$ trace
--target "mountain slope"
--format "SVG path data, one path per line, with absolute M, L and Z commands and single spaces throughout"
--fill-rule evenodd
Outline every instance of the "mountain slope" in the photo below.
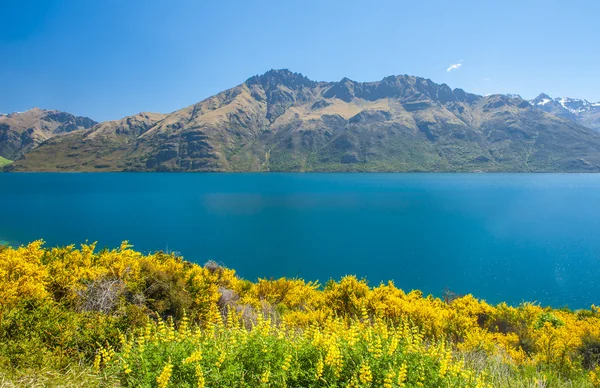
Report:
M 128 159 L 129 155 L 137 150 L 137 138 L 166 116 L 155 113 L 140 113 L 120 120 L 99 123 L 86 130 L 77 130 L 66 135 L 53 137 L 24 156 L 19 162 L 20 164 L 38 166 L 31 171 L 91 171 L 95 170 L 118 171 L 126 169 L 139 169 L 140 166 L 133 166 L 127 162 L 120 162 Z
M 17 112 L 5 115 L 6 114 L 0 114 L 0 156 L 9 159 L 16 159 L 25 153 L 35 148 L 43 142 L 55 136 L 73 131 L 89 128 L 97 123 L 86 117 L 78 117 L 68 113 L 57 111 L 34 108 L 25 112 Z
M 543 93 L 529 102 L 536 107 L 557 116 L 566 118 L 587 127 L 600 131 L 600 102 L 592 103 L 584 99 L 566 98 L 553 98 Z
M 573 122 L 542 111 L 519 97 L 496 95 L 483 97 L 417 77 L 403 75 L 387 77 L 377 82 L 357 82 L 345 78 L 337 82 L 317 82 L 287 70 L 272 70 L 262 75 L 253 77 L 242 84 L 168 115 L 133 119 L 127 118 L 109 125 L 102 123 L 87 131 L 77 131 L 46 142 L 7 168 L 19 171 L 390 171 L 600 171 L 600 134 Z

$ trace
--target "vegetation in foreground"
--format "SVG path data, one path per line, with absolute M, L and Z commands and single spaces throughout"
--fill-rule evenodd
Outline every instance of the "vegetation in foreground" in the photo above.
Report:
M 236 276 L 234 271 L 210 262 L 201 267 L 168 253 L 141 254 L 123 242 L 119 249 L 95 251 L 95 244 L 45 249 L 41 240 L 18 248 L 0 247 L 0 386 L 270 387 L 600 387 L 600 308 L 575 311 L 550 309 L 531 304 L 514 307 L 503 304 L 492 306 L 470 295 L 440 299 L 415 291 L 406 293 L 391 283 L 373 287 L 351 275 L 322 285 L 297 279 L 246 281 Z

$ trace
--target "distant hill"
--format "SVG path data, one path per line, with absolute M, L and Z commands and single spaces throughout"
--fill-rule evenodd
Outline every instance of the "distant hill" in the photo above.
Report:
M 99 171 L 106 170 L 110 171 L 127 169 L 132 170 L 138 170 L 138 168 L 128 162 L 130 153 L 144 152 L 140 147 L 144 144 L 137 139 L 158 122 L 165 118 L 165 115 L 153 113 L 141 113 L 119 120 L 99 123 L 88 129 L 75 131 L 63 136 L 53 137 L 44 143 L 41 150 L 36 149 L 24 156 L 18 163 L 15 170 L 36 171 Z M 12 170 L 14 165 L 10 165 Z
M 572 120 L 582 125 L 596 130 L 600 130 L 600 102 L 592 103 L 584 99 L 570 98 L 553 98 L 543 93 L 529 102 L 536 107 L 554 115 Z
M 34 108 L 25 112 L 17 112 L 9 114 L 0 114 L 0 157 L 12 160 L 19 158 L 25 153 L 34 149 L 43 142 L 55 136 L 74 131 L 88 128 L 97 123 L 86 117 L 80 117 L 67 113 L 59 111 Z
M 503 95 L 479 96 L 422 78 L 404 75 L 390 76 L 376 82 L 358 82 L 345 78 L 337 82 L 318 82 L 287 70 L 272 70 L 198 103 L 167 115 L 143 113 L 116 121 L 103 123 L 50 139 L 5 168 L 14 171 L 417 171 L 600 172 L 600 134 L 586 127 L 538 108 L 520 97 Z

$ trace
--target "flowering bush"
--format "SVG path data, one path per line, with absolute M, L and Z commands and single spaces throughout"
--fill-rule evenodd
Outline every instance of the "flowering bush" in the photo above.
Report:
M 135 251 L 125 242 L 118 249 L 97 251 L 94 244 L 46 249 L 40 240 L 18 248 L 0 247 L 0 371 L 12 375 L 28 368 L 65 368 L 70 365 L 95 365 L 98 377 L 117 377 L 124 386 L 382 386 L 515 386 L 575 384 L 583 387 L 598 384 L 600 352 L 600 310 L 596 307 L 576 312 L 546 308 L 526 303 L 516 307 L 503 304 L 493 306 L 470 295 L 444 300 L 415 291 L 407 293 L 391 282 L 373 287 L 351 275 L 325 285 L 294 279 L 248 281 L 239 278 L 234 271 L 209 262 L 203 267 L 166 253 L 143 254 Z
M 216 324 L 202 329 L 197 326 L 190 327 L 185 316 L 176 330 L 172 320 L 149 324 L 136 334 L 121 338 L 121 351 L 115 353 L 111 347 L 101 349 L 94 361 L 95 368 L 118 378 L 126 386 L 141 386 L 256 387 L 260 386 L 281 387 L 343 387 L 375 386 L 392 387 L 491 387 L 488 376 L 467 367 L 463 359 L 455 357 L 446 342 L 428 343 L 418 328 L 407 323 L 396 327 L 378 319 L 373 323 L 356 319 L 329 319 L 321 324 L 314 324 L 302 331 L 282 325 L 275 325 L 268 319 L 259 318 L 251 329 L 243 328 L 241 318 L 231 313 L 228 325 Z

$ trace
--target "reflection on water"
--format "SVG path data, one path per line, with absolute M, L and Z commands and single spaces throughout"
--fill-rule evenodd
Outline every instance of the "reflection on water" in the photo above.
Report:
M 295 276 L 323 282 L 349 274 L 367 277 L 372 284 L 393 279 L 399 287 L 440 295 L 445 288 L 461 294 L 472 293 L 491 302 L 506 301 L 515 305 L 526 299 L 556 306 L 585 307 L 600 300 L 600 175 L 569 174 L 0 174 L 0 201 L 3 205 L 0 238 L 15 244 L 43 238 L 50 245 L 99 241 L 98 247 L 117 247 L 122 240 L 128 240 L 141 251 L 171 250 L 180 252 L 189 260 L 201 263 L 213 259 L 235 269 L 245 278 Z

